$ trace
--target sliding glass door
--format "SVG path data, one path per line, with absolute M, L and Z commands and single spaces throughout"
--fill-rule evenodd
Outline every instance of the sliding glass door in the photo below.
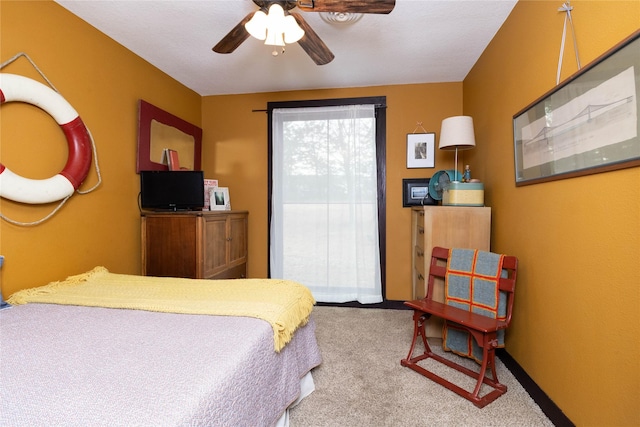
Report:
M 380 196 L 375 104 L 286 108 L 274 108 L 271 113 L 271 204 L 270 227 L 270 277 L 299 281 L 311 289 L 317 301 L 337 303 L 355 301 L 365 304 L 383 302 L 379 216 Z

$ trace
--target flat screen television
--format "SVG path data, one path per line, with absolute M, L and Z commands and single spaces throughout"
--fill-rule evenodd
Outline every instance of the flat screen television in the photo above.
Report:
M 204 176 L 203 171 L 140 171 L 141 205 L 142 209 L 163 211 L 194 210 L 201 210 L 204 206 Z

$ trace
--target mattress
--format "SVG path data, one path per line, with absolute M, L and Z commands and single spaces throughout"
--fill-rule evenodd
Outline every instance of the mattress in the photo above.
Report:
M 57 426 L 272 426 L 300 393 L 300 380 L 322 361 L 315 337 L 315 324 L 312 316 L 306 325 L 298 328 L 290 342 L 279 352 L 274 352 L 272 328 L 268 322 L 256 318 L 165 313 L 137 310 L 32 303 L 0 310 L 0 425 Z

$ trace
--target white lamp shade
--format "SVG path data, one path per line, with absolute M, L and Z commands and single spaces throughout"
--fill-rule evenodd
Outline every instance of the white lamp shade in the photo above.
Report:
M 268 15 L 261 10 L 256 12 L 250 20 L 245 24 L 245 28 L 250 35 L 259 40 L 265 40 L 265 45 L 283 46 L 287 43 L 294 43 L 301 39 L 304 35 L 304 31 L 298 24 L 294 17 L 290 15 L 285 15 L 284 10 L 280 4 L 274 3 L 269 8 Z
M 267 23 L 267 36 L 265 42 L 266 45 L 279 46 L 283 46 L 285 45 L 283 37 L 285 26 L 285 17 L 283 7 L 274 2 L 269 8 Z
M 468 116 L 453 116 L 442 121 L 439 144 L 439 149 L 453 150 L 458 149 L 463 150 L 475 147 L 475 141 L 473 121 L 472 117 Z
M 285 43 L 283 37 L 283 33 L 281 32 L 274 31 L 268 28 L 267 35 L 264 45 L 279 46 L 285 46 Z
M 295 19 L 292 15 L 285 16 L 284 38 L 285 42 L 290 44 L 299 41 L 305 34 L 304 30 L 300 27 Z
M 265 40 L 267 31 L 267 16 L 264 12 L 259 10 L 260 11 L 255 12 L 252 18 L 245 24 L 245 28 L 250 35 L 259 40 Z

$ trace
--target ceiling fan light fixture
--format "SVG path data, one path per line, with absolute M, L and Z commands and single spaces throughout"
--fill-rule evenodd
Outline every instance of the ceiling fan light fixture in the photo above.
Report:
M 267 35 L 267 24 L 268 16 L 262 11 L 260 10 L 255 12 L 252 18 L 245 24 L 245 28 L 250 35 L 255 38 L 259 40 L 265 40 Z
M 267 36 L 265 40 L 265 45 L 276 46 L 285 46 L 285 42 L 283 37 L 283 33 L 270 30 L 267 30 Z
M 294 17 L 290 15 L 285 15 L 284 10 L 280 4 L 275 3 L 269 6 L 268 15 L 261 10 L 256 12 L 250 20 L 245 24 L 245 28 L 250 35 L 259 40 L 264 40 L 266 45 L 279 46 L 285 46 L 285 43 L 294 43 L 301 39 L 304 35 L 304 31 L 298 24 Z
M 268 14 L 268 26 L 274 25 L 281 26 L 281 23 L 285 17 L 284 10 L 280 4 L 274 3 L 269 7 Z
M 297 6 L 302 12 L 318 12 L 325 21 L 329 19 L 335 23 L 342 23 L 346 24 L 356 22 L 365 14 L 389 14 L 394 8 L 397 0 L 252 0 L 259 10 L 250 12 L 219 41 L 212 49 L 215 53 L 226 54 L 234 52 L 250 35 L 257 39 L 264 40 L 266 45 L 280 45 L 284 53 L 284 44 L 297 42 L 301 48 L 311 59 L 317 65 L 325 65 L 331 62 L 335 56 L 321 38 L 308 23 L 301 13 L 292 12 Z M 270 21 L 281 21 L 281 25 Z M 328 16 L 325 12 L 331 12 Z
M 285 42 L 290 44 L 298 41 L 304 36 L 305 32 L 298 24 L 294 17 L 290 15 L 287 15 L 284 20 L 285 25 L 284 32 L 284 38 Z

